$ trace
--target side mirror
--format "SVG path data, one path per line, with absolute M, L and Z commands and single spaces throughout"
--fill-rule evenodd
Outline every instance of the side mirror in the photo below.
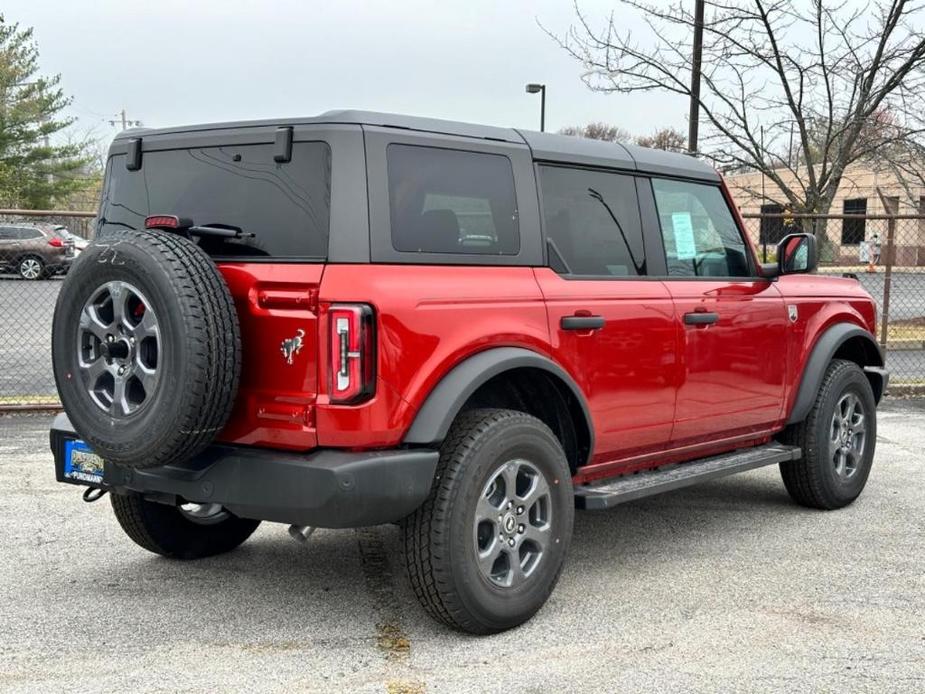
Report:
M 805 233 L 796 233 L 784 237 L 777 246 L 777 256 L 778 266 L 777 271 L 779 275 L 790 274 L 809 273 L 815 270 L 818 263 L 816 239 L 814 235 Z

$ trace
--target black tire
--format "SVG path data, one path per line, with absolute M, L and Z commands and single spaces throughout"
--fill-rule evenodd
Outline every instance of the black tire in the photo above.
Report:
M 497 409 L 479 409 L 462 413 L 454 423 L 443 445 L 433 488 L 426 502 L 402 523 L 404 555 L 411 586 L 425 610 L 434 618 L 456 629 L 476 634 L 489 634 L 512 628 L 530 619 L 545 603 L 558 580 L 571 539 L 574 513 L 574 500 L 569 467 L 561 444 L 549 428 L 535 417 L 516 411 Z M 507 587 L 498 585 L 484 575 L 477 560 L 476 507 L 499 464 L 518 459 L 528 461 L 543 477 L 548 486 L 552 512 L 547 548 L 522 584 Z
M 780 470 L 785 485 L 792 499 L 803 506 L 826 510 L 841 508 L 853 502 L 863 490 L 871 469 L 876 443 L 876 403 L 869 381 L 859 366 L 853 362 L 836 359 L 831 362 L 827 368 L 814 404 L 805 420 L 787 428 L 780 438 L 782 442 L 801 447 L 803 454 L 801 460 L 780 463 Z M 836 407 L 844 397 L 853 395 L 858 399 L 864 417 L 865 431 L 863 444 L 858 446 L 857 462 L 850 477 L 838 474 L 836 462 L 830 449 Z
M 260 524 L 259 520 L 244 519 L 229 514 L 227 518 L 216 523 L 207 524 L 191 521 L 176 507 L 145 500 L 139 496 L 111 494 L 111 504 L 116 517 L 123 530 L 132 541 L 146 550 L 166 557 L 184 560 L 197 559 L 220 554 L 233 550 L 250 537 Z
M 106 461 L 130 467 L 152 467 L 188 459 L 203 450 L 226 423 L 235 400 L 240 374 L 241 344 L 237 313 L 226 283 L 209 256 L 194 243 L 178 235 L 154 231 L 119 231 L 108 234 L 104 242 L 93 243 L 76 259 L 61 288 L 55 310 L 52 334 L 52 351 L 55 379 L 64 408 L 78 434 Z M 119 412 L 113 396 L 109 412 L 92 395 L 80 367 L 81 312 L 97 291 L 111 283 L 131 285 L 142 293 L 156 316 L 159 331 L 156 354 L 158 379 L 134 412 Z M 130 366 L 135 366 L 133 351 Z
M 34 255 L 28 255 L 17 260 L 17 271 L 21 279 L 29 281 L 34 281 L 46 278 L 47 269 L 45 263 L 41 257 Z

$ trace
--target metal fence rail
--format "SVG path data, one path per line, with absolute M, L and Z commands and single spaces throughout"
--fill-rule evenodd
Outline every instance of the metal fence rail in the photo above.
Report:
M 892 385 L 925 385 L 925 216 L 897 215 L 846 216 L 842 215 L 817 216 L 744 214 L 746 228 L 765 260 L 774 261 L 777 241 L 788 233 L 804 230 L 816 233 L 821 256 L 820 274 L 853 274 L 877 301 L 880 318 L 878 337 L 886 349 Z M 60 234 L 59 226 L 82 238 L 90 239 L 95 225 L 95 213 L 68 211 L 25 211 L 0 209 L 0 230 L 24 229 L 10 234 L 0 231 L 0 410 L 57 406 L 58 398 L 52 374 L 50 337 L 52 318 L 64 268 L 55 266 L 58 249 L 50 244 L 49 233 Z M 34 255 L 43 262 L 23 267 L 23 260 Z M 37 270 L 39 276 L 32 280 L 23 277 Z M 42 238 L 34 238 L 37 229 Z

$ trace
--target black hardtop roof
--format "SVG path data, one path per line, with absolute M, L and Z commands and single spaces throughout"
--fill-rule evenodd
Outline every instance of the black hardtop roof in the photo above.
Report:
M 715 170 L 704 162 L 688 155 L 622 144 L 563 135 L 414 116 L 357 110 L 333 110 L 313 117 L 224 122 L 156 129 L 136 128 L 123 131 L 116 136 L 115 141 L 149 136 L 251 128 L 292 126 L 318 124 L 347 124 L 388 127 L 529 145 L 536 160 L 634 170 L 639 172 L 706 180 L 717 183 L 719 177 Z

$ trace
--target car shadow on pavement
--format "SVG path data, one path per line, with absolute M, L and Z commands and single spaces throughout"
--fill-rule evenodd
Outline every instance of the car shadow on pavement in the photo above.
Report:
M 119 562 L 98 562 L 80 577 L 80 584 L 95 586 L 94 600 L 131 601 L 138 614 L 145 614 L 144 600 L 152 600 L 152 608 L 180 610 L 195 603 L 197 620 L 218 620 L 229 639 L 253 639 L 252 626 L 272 620 L 274 639 L 310 636 L 314 639 L 373 638 L 378 598 L 370 593 L 358 531 L 317 531 L 303 547 L 289 539 L 284 525 L 266 523 L 251 540 L 227 555 L 189 562 L 166 560 L 134 547 L 127 538 L 117 537 Z M 614 582 L 638 580 L 623 559 L 634 555 L 636 566 L 648 556 L 658 563 L 670 558 L 682 563 L 684 552 L 712 552 L 732 527 L 742 532 L 761 527 L 764 532 L 775 533 L 774 525 L 786 526 L 788 515 L 808 512 L 792 504 L 777 476 L 750 474 L 713 482 L 597 512 L 577 512 L 571 552 L 563 582 L 572 581 L 569 565 L 582 565 L 581 573 L 605 574 Z M 380 526 L 373 530 L 379 536 L 393 584 L 378 589 L 395 591 L 404 612 L 418 628 L 441 630 L 445 628 L 413 616 L 418 610 L 403 574 L 399 532 L 396 526 Z M 354 634 L 342 633 L 344 624 L 366 624 Z M 231 623 L 226 618 L 231 612 L 238 616 Z M 172 628 L 183 629 L 182 620 Z

